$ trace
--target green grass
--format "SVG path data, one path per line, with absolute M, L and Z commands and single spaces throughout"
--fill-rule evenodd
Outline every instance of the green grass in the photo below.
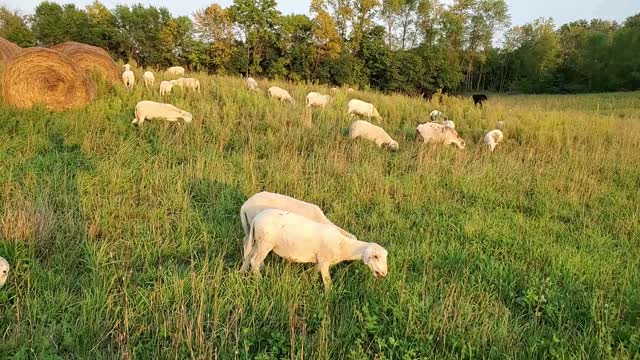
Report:
M 138 85 L 134 93 L 102 87 L 99 98 L 83 110 L 54 114 L 36 108 L 28 112 L 0 109 L 0 252 L 14 267 L 6 286 L 0 290 L 0 359 L 91 358 L 307 359 L 530 358 L 628 359 L 640 356 L 640 109 L 638 93 L 577 96 L 493 96 L 483 110 L 474 108 L 471 101 L 449 99 L 441 106 L 402 96 L 371 93 L 340 94 L 326 111 L 315 111 L 313 129 L 303 127 L 303 96 L 315 86 L 278 85 L 291 89 L 297 105 L 281 104 L 245 90 L 241 79 L 201 76 L 203 96 L 172 95 L 170 102 L 195 114 L 189 126 L 150 121 L 138 129 L 131 125 L 135 103 L 141 99 L 160 100 L 158 92 L 148 93 Z M 339 264 L 332 269 L 334 288 L 325 293 L 318 271 L 311 265 L 291 264 L 269 255 L 262 279 L 240 274 L 242 230 L 238 215 L 241 204 L 260 189 L 283 193 L 321 205 L 331 220 L 365 240 L 378 242 L 389 250 L 389 277 L 378 282 L 362 263 Z M 382 151 L 367 141 L 349 141 L 345 135 L 351 121 L 343 114 L 350 96 L 375 103 L 384 118 L 383 125 L 400 144 L 399 152 Z M 447 112 L 468 144 L 466 149 L 422 146 L 414 142 L 415 127 L 434 107 Z M 504 118 L 506 141 L 491 155 L 480 144 L 483 134 Z

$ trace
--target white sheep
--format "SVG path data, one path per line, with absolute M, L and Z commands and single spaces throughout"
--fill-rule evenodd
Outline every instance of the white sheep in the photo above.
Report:
M 438 119 L 442 118 L 446 120 L 446 117 L 444 113 L 438 110 L 433 110 L 430 114 L 430 118 L 432 122 L 436 122 Z
M 155 83 L 155 78 L 154 74 L 150 71 L 145 71 L 142 77 L 142 78 L 147 89 L 152 88 Z
M 184 76 L 185 74 L 185 70 L 183 67 L 177 66 L 176 66 L 168 68 L 165 72 L 165 75 L 168 76 Z
M 355 91 L 354 90 L 353 88 L 349 88 L 348 87 L 347 92 L 351 93 Z
M 170 94 L 172 90 L 173 84 L 171 81 L 162 81 L 160 84 L 160 95 L 164 96 Z
M 443 126 L 448 127 L 454 129 L 456 127 L 454 122 L 450 120 L 446 120 L 442 122 L 442 124 Z
M 334 94 L 339 92 L 339 89 L 336 87 L 332 87 L 331 89 L 330 87 L 330 92 Z
M 500 130 L 504 130 L 505 124 L 505 122 L 503 121 L 498 121 L 496 127 Z
M 419 124 L 416 130 L 416 140 L 426 143 L 441 143 L 446 145 L 455 144 L 459 149 L 464 149 L 466 145 L 464 140 L 459 136 L 455 129 L 435 123 L 429 122 L 430 123 Z
M 250 253 L 244 257 L 240 272 L 246 272 L 250 265 L 256 275 L 260 275 L 260 268 L 267 255 L 272 252 L 292 262 L 301 263 L 314 263 L 318 265 L 325 288 L 329 288 L 331 284 L 331 279 L 329 270 L 330 266 L 346 261 L 360 260 L 369 267 L 376 277 L 386 277 L 388 273 L 387 261 L 388 251 L 376 243 L 369 243 L 351 239 L 343 235 L 332 225 L 318 223 L 303 216 L 278 209 L 267 209 L 258 214 L 251 225 L 248 241 L 254 244 Z
M 135 85 L 135 76 L 133 72 L 131 71 L 131 67 L 128 63 L 124 65 L 125 70 L 122 75 L 122 79 L 124 84 L 127 89 L 132 89 Z
M 373 117 L 381 120 L 381 117 L 378 112 L 374 105 L 357 99 L 353 99 L 348 102 L 348 114 L 352 116 L 357 115 L 365 116 L 369 118 Z
M 385 146 L 395 151 L 399 148 L 398 142 L 392 139 L 383 128 L 372 124 L 366 121 L 359 120 L 354 122 L 351 126 L 349 131 L 349 135 L 351 139 L 359 138 L 363 138 L 374 142 L 380 147 Z
M 199 80 L 192 78 L 180 78 L 175 80 L 171 80 L 171 82 L 174 86 L 178 86 L 181 88 L 186 88 L 191 90 L 196 91 L 199 93 L 201 88 Z
M 306 106 L 309 107 L 321 107 L 324 109 L 326 105 L 330 102 L 332 98 L 328 95 L 324 95 L 316 92 L 311 92 L 307 95 L 306 100 Z
M 309 219 L 319 223 L 333 225 L 345 236 L 356 240 L 355 236 L 337 226 L 331 222 L 317 205 L 306 202 L 284 195 L 263 191 L 252 196 L 243 204 L 240 210 L 241 221 L 245 236 L 243 243 L 245 257 L 251 250 L 250 245 L 247 241 L 251 224 L 256 216 L 262 211 L 270 208 L 283 210 L 301 215 Z
M 275 98 L 280 100 L 282 102 L 287 101 L 294 104 L 294 100 L 289 93 L 289 92 L 281 88 L 274 86 L 268 89 L 268 93 L 271 98 Z
M 487 133 L 484 138 L 484 140 L 485 144 L 491 149 L 489 150 L 493 152 L 498 143 L 502 142 L 504 138 L 503 132 L 500 130 L 492 130 Z
M 1 257 L 0 258 L 0 288 L 2 288 L 5 284 L 7 280 L 9 274 L 10 268 L 8 261 Z
M 257 92 L 261 92 L 261 90 L 258 85 L 257 81 L 251 77 L 250 77 L 246 79 L 246 82 L 247 88 L 251 91 Z
M 131 122 L 135 125 L 142 125 L 143 122 L 148 119 L 164 119 L 171 122 L 175 122 L 182 118 L 186 124 L 192 122 L 192 114 L 176 107 L 172 105 L 150 101 L 142 101 L 137 103 L 135 110 L 135 119 Z

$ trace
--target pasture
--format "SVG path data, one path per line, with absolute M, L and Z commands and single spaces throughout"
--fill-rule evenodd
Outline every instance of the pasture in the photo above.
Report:
M 314 109 L 313 128 L 304 127 L 304 96 L 310 91 L 329 92 L 327 87 L 269 82 L 289 90 L 297 102 L 289 105 L 246 90 L 242 79 L 201 75 L 202 96 L 176 92 L 165 100 L 194 114 L 189 126 L 148 120 L 138 129 L 131 124 L 135 104 L 142 99 L 162 101 L 157 89 L 147 90 L 138 82 L 134 91 L 100 85 L 97 99 L 83 109 L 54 114 L 42 109 L 23 111 L 0 108 L 0 252 L 13 266 L 8 282 L 0 291 L 0 358 L 177 359 L 386 359 L 635 358 L 640 350 L 640 99 L 637 93 L 572 96 L 492 96 L 484 108 L 475 108 L 471 99 L 447 98 L 442 105 L 400 95 L 341 91 L 324 111 Z M 289 263 L 270 254 L 261 279 L 239 273 L 243 234 L 238 213 L 245 199 L 261 190 L 277 192 L 318 204 L 332 221 L 365 241 L 375 241 L 389 250 L 389 277 L 377 281 L 360 261 L 332 267 L 333 288 L 326 293 L 315 266 Z M 400 144 L 397 153 L 378 148 L 371 142 L 349 140 L 346 102 L 353 97 L 374 103 L 384 120 L 379 123 Z M 467 144 L 466 149 L 418 144 L 414 140 L 416 126 L 436 107 L 448 115 Z M 481 144 L 482 136 L 500 120 L 506 120 L 505 140 L 492 155 Z

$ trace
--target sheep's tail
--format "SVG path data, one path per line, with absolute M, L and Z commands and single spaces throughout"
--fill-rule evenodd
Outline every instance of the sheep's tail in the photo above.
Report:
M 248 256 L 251 250 L 252 246 L 252 240 L 250 236 L 251 229 L 251 225 L 252 225 L 249 221 L 247 213 L 243 210 L 241 210 L 241 221 L 245 236 L 244 235 L 243 244 L 243 257 L 244 257 Z
M 248 235 L 250 229 L 249 228 L 250 225 L 248 220 L 248 216 L 244 210 L 242 208 L 241 210 L 241 221 L 242 225 L 245 235 Z
M 247 240 L 244 247 L 244 253 L 245 258 L 249 256 L 252 252 L 255 239 L 255 220 L 254 218 L 254 222 L 251 223 L 249 232 L 247 236 Z

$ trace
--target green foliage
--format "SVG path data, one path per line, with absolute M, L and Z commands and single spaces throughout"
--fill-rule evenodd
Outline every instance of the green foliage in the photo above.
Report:
M 38 45 L 47 46 L 69 40 L 79 41 L 106 48 L 117 58 L 125 62 L 134 61 L 143 66 L 161 68 L 178 64 L 194 70 L 220 74 L 238 74 L 302 82 L 315 82 L 375 88 L 381 91 L 414 94 L 426 91 L 462 92 L 483 91 L 541 93 L 568 93 L 631 90 L 640 90 L 640 64 L 636 55 L 640 49 L 640 15 L 632 16 L 623 24 L 599 19 L 575 21 L 557 28 L 551 19 L 542 19 L 509 28 L 510 19 L 506 0 L 458 0 L 447 2 L 432 0 L 312 0 L 309 15 L 283 15 L 277 9 L 277 0 L 234 0 L 233 4 L 226 8 L 216 3 L 194 12 L 193 18 L 172 16 L 167 9 L 141 5 L 120 5 L 111 11 L 97 1 L 83 9 L 51 2 L 41 2 L 27 22 L 19 15 L 0 8 L 0 35 L 24 46 Z M 498 34 L 505 34 L 501 46 L 496 47 Z
M 193 25 L 189 19 L 185 17 L 173 18 L 166 8 L 146 7 L 139 4 L 131 7 L 120 5 L 116 6 L 114 13 L 116 24 L 123 38 L 123 46 L 128 58 L 134 58 L 138 64 L 145 66 L 153 65 L 166 67 L 176 64 L 182 59 L 186 59 L 189 55 L 185 48 L 188 44 Z
M 16 44 L 21 47 L 30 47 L 34 45 L 35 41 L 33 37 L 33 34 L 27 26 L 24 18 L 16 12 L 11 12 L 5 7 L 0 7 L 0 36 Z

